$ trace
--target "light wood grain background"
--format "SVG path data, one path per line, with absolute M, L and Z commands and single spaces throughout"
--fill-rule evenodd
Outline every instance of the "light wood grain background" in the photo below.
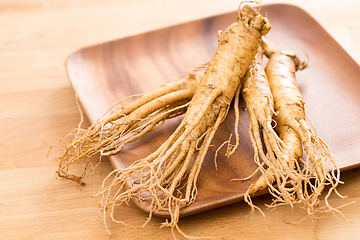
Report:
M 67 131 L 77 126 L 80 120 L 80 116 L 73 90 L 68 79 L 64 64 L 67 57 L 79 48 L 176 24 L 236 10 L 240 2 L 233 0 L 220 1 L 208 0 L 184 0 L 180 1 L 158 0 L 147 1 L 143 0 L 106 0 L 102 1 L 88 0 L 0 0 L 0 239 L 172 239 L 170 229 L 158 228 L 163 219 L 153 218 L 145 228 L 140 228 L 148 216 L 131 204 L 119 207 L 118 216 L 132 226 L 125 226 L 107 221 L 111 236 L 106 231 L 98 203 L 100 199 L 92 197 L 97 191 L 103 179 L 112 169 L 108 160 L 104 158 L 95 173 L 88 178 L 86 187 L 77 188 L 76 184 L 68 181 L 60 181 L 54 177 L 61 148 L 55 148 L 47 158 L 48 149 Z M 341 210 L 349 221 L 333 216 L 319 220 L 307 219 L 299 224 L 290 224 L 306 215 L 297 208 L 293 212 L 287 207 L 278 208 L 273 211 L 262 208 L 266 214 L 266 220 L 259 213 L 251 214 L 248 206 L 241 202 L 181 219 L 179 226 L 186 234 L 198 236 L 211 236 L 217 239 L 360 239 L 360 169 L 355 169 L 343 173 L 343 180 L 347 183 L 338 189 L 349 198 L 344 201 L 334 197 L 330 201 L 335 205 L 353 201 L 358 202 Z M 340 44 L 356 60 L 360 64 L 360 2 L 356 0 L 330 1 L 321 0 L 291 0 L 279 2 L 298 5 L 312 15 Z M 255 199 L 255 204 L 262 205 L 271 201 L 270 196 L 263 196 Z M 280 3 L 272 0 L 262 0 L 263 4 Z M 82 126 L 89 126 L 86 118 Z M 177 234 L 178 240 L 183 238 Z

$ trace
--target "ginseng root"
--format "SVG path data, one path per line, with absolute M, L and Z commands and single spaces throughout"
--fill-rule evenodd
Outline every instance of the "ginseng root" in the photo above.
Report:
M 87 129 L 75 129 L 63 137 L 60 141 L 75 136 L 70 145 L 67 145 L 66 149 L 60 159 L 57 173 L 59 177 L 74 180 L 80 184 L 84 184 L 83 178 L 86 176 L 89 163 L 92 156 L 99 153 L 103 156 L 107 156 L 115 154 L 121 150 L 126 144 L 134 142 L 143 137 L 153 130 L 155 126 L 161 125 L 166 120 L 184 114 L 203 74 L 209 63 L 206 63 L 191 70 L 179 77 L 177 81 L 165 85 L 151 92 L 145 94 L 136 100 L 129 104 L 124 106 L 119 105 L 126 99 L 122 100 L 113 106 L 104 116 L 94 123 Z M 77 162 L 83 162 L 85 167 L 84 173 L 80 176 L 73 175 L 68 173 L 69 166 Z
M 329 147 L 324 140 L 319 137 L 307 114 L 304 100 L 296 83 L 295 72 L 305 68 L 307 64 L 303 62 L 291 51 L 281 51 L 269 48 L 265 40 L 263 46 L 265 49 L 265 54 L 270 58 L 265 70 L 274 102 L 274 109 L 276 113 L 273 117 L 276 123 L 275 129 L 283 143 L 283 149 L 279 152 L 268 152 L 268 154 L 275 154 L 276 158 L 265 163 L 266 170 L 255 185 L 263 186 L 268 185 L 270 193 L 275 197 L 270 207 L 286 204 L 292 207 L 295 204 L 300 204 L 306 209 L 308 216 L 317 217 L 316 212 L 339 211 L 335 208 L 331 207 L 328 201 L 330 195 L 334 190 L 341 198 L 342 196 L 335 190 L 340 182 L 340 171 L 335 162 L 334 157 Z M 325 207 L 319 207 L 320 200 L 319 197 L 322 193 L 326 185 L 329 185 L 329 190 L 324 199 Z M 306 121 L 310 122 L 311 128 L 308 126 Z M 329 165 L 329 169 L 325 168 L 325 164 Z M 268 140 L 264 138 L 265 145 Z M 303 157 L 303 149 L 306 154 Z M 259 190 L 254 188 L 252 192 Z
M 244 5 L 239 11 L 236 21 L 226 29 L 219 39 L 217 49 L 199 84 L 181 123 L 171 136 L 155 151 L 147 157 L 136 161 L 126 169 L 116 169 L 105 179 L 104 184 L 99 193 L 102 197 L 102 205 L 105 211 L 109 208 L 114 221 L 113 213 L 116 206 L 136 198 L 140 201 L 150 201 L 150 217 L 153 211 L 167 211 L 170 216 L 170 221 L 166 221 L 163 225 L 177 230 L 183 234 L 178 227 L 180 209 L 190 204 L 195 200 L 197 193 L 196 182 L 205 156 L 215 133 L 227 114 L 231 102 L 243 76 L 254 57 L 261 41 L 261 36 L 266 34 L 271 28 L 266 18 L 262 17 L 257 11 L 248 5 Z
M 247 178 L 241 180 L 245 180 L 255 175 L 259 170 L 263 173 L 258 181 L 253 185 L 249 189 L 244 195 L 244 199 L 250 206 L 255 207 L 252 203 L 250 195 L 269 186 L 269 183 L 273 182 L 274 176 L 268 173 L 270 169 L 266 170 L 265 167 L 270 166 L 272 162 L 276 162 L 279 157 L 283 159 L 287 158 L 287 153 L 283 141 L 279 138 L 272 125 L 273 121 L 274 109 L 274 103 L 270 87 L 262 64 L 263 48 L 259 47 L 256 57 L 249 67 L 242 82 L 242 88 L 241 92 L 249 115 L 249 134 L 254 150 L 254 160 L 259 166 L 256 172 Z

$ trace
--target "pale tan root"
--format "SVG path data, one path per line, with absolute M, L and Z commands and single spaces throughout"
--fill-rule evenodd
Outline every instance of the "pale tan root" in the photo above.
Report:
M 218 127 L 227 115 L 229 107 L 242 78 L 255 55 L 261 40 L 261 36 L 267 33 L 270 27 L 269 23 L 251 7 L 246 5 L 240 10 L 237 20 L 221 35 L 216 52 L 199 84 L 182 121 L 173 134 L 152 154 L 145 158 L 136 161 L 128 168 L 115 170 L 106 178 L 98 195 L 102 195 L 102 207 L 111 211 L 111 216 L 115 221 L 123 222 L 114 218 L 114 211 L 116 206 L 126 203 L 132 199 L 136 199 L 141 202 L 146 200 L 150 207 L 149 219 L 154 211 L 163 211 L 169 213 L 170 217 L 162 226 L 175 230 L 187 237 L 178 227 L 178 223 L 181 209 L 191 204 L 196 199 L 197 191 L 196 183 L 204 160 Z M 250 15 L 254 17 L 247 18 Z
M 289 155 L 285 162 L 275 151 L 274 154 L 279 161 L 272 162 L 268 166 L 269 172 L 265 172 L 268 176 L 265 178 L 273 181 L 267 181 L 270 192 L 275 198 L 269 207 L 274 207 L 280 205 L 288 205 L 292 206 L 295 204 L 301 205 L 307 212 L 309 216 L 318 217 L 316 213 L 323 212 L 335 212 L 340 213 L 338 209 L 331 206 L 328 201 L 330 195 L 334 190 L 341 198 L 342 196 L 336 192 L 336 188 L 340 182 L 340 171 L 335 162 L 332 152 L 328 146 L 316 133 L 314 126 L 311 128 L 307 125 L 306 120 L 310 121 L 305 108 L 305 104 L 296 83 L 295 72 L 306 67 L 307 63 L 301 62 L 297 56 L 291 51 L 278 51 L 274 49 L 264 51 L 270 58 L 265 70 L 267 75 L 274 101 L 274 108 L 277 114 L 273 117 L 277 124 L 275 129 L 284 143 Z M 320 207 L 320 197 L 326 185 L 329 185 L 329 189 L 324 199 L 324 207 Z M 331 169 L 325 169 L 324 164 L 328 164 Z M 306 156 L 301 156 L 304 149 Z
M 65 135 L 60 141 L 64 141 L 70 138 L 74 138 L 71 143 L 67 145 L 63 155 L 60 157 L 59 166 L 57 173 L 59 177 L 73 180 L 84 185 L 83 179 L 87 173 L 87 168 L 90 163 L 90 158 L 98 152 L 102 156 L 106 156 L 114 154 L 118 152 L 127 144 L 138 140 L 146 135 L 151 131 L 160 126 L 165 120 L 184 114 L 202 76 L 208 65 L 208 62 L 195 68 L 182 75 L 177 81 L 163 86 L 153 91 L 143 95 L 141 97 L 125 106 L 114 105 L 104 116 L 94 123 L 87 129 L 77 129 Z M 84 166 L 84 173 L 80 176 L 68 174 L 69 166 L 77 162 L 83 162 Z
M 238 129 L 239 129 L 239 121 L 240 117 L 239 104 L 240 95 L 241 87 L 241 83 L 238 87 L 234 97 L 234 104 L 235 122 L 234 126 L 235 138 L 235 145 L 230 144 L 230 138 L 228 142 L 229 142 L 227 150 L 226 156 L 229 157 L 234 153 L 239 146 L 240 142 L 240 137 Z
M 258 168 L 252 175 L 259 171 L 263 173 L 258 181 L 248 189 L 244 196 L 244 200 L 253 208 L 257 207 L 253 205 L 249 195 L 266 188 L 269 184 L 275 180 L 272 173 L 274 171 L 280 171 L 277 169 L 272 169 L 267 166 L 273 166 L 273 162 L 277 162 L 280 157 L 286 161 L 288 154 L 281 139 L 277 135 L 272 125 L 272 117 L 274 113 L 274 108 L 272 96 L 262 63 L 262 48 L 259 47 L 256 57 L 247 71 L 242 82 L 242 90 L 241 92 L 244 99 L 249 116 L 249 134 L 254 150 L 254 161 L 258 164 Z M 287 170 L 288 166 L 285 164 L 281 166 Z M 290 177 L 297 178 L 293 173 Z
M 235 140 L 235 144 L 231 143 L 232 134 L 230 134 L 229 138 L 230 139 L 224 142 L 216 149 L 214 159 L 215 170 L 217 171 L 218 169 L 217 164 L 217 160 L 218 152 L 220 151 L 222 147 L 226 145 L 227 147 L 226 151 L 225 156 L 229 158 L 236 150 L 239 147 L 240 143 L 239 126 L 240 114 L 239 107 L 239 103 L 241 87 L 241 82 L 235 93 L 234 100 L 234 104 L 235 122 L 234 126 Z

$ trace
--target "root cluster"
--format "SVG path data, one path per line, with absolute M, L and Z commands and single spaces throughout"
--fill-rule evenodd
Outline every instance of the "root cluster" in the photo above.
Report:
M 113 216 L 116 207 L 135 199 L 139 202 L 149 204 L 150 217 L 155 212 L 167 212 L 171 217 L 162 224 L 187 236 L 177 227 L 181 209 L 193 203 L 197 195 L 196 184 L 204 158 L 207 153 L 217 129 L 227 116 L 230 104 L 234 100 L 236 122 L 235 127 L 236 144 L 229 147 L 226 156 L 232 155 L 239 145 L 238 123 L 239 115 L 238 102 L 242 93 L 249 115 L 249 133 L 254 151 L 254 160 L 258 165 L 257 171 L 247 179 L 253 177 L 260 171 L 261 175 L 245 194 L 244 199 L 254 209 L 262 210 L 252 203 L 251 195 L 266 188 L 274 198 L 268 207 L 273 208 L 280 205 L 301 205 L 307 212 L 309 216 L 316 217 L 318 212 L 341 212 L 331 206 L 328 200 L 332 192 L 343 198 L 336 190 L 340 183 L 340 171 L 335 162 L 334 157 L 328 145 L 318 135 L 306 112 L 305 103 L 296 84 L 295 72 L 307 68 L 307 63 L 300 61 L 294 53 L 270 48 L 263 37 L 270 29 L 270 23 L 252 7 L 241 5 L 236 21 L 223 32 L 218 34 L 218 47 L 211 61 L 187 72 L 174 82 L 142 95 L 130 103 L 122 105 L 127 99 L 118 102 L 101 118 L 86 129 L 75 129 L 64 136 L 60 142 L 72 139 L 60 158 L 57 175 L 84 184 L 83 178 L 89 173 L 90 160 L 93 155 L 108 156 L 118 153 L 126 144 L 135 142 L 162 125 L 168 119 L 184 115 L 180 124 L 167 140 L 157 149 L 149 155 L 135 161 L 126 169 L 116 169 L 106 177 L 98 194 L 102 197 L 101 204 L 105 214 L 109 210 L 113 221 L 124 223 Z M 84 172 L 79 177 L 69 173 L 70 165 L 80 162 L 84 165 Z M 320 198 L 326 186 L 330 186 L 324 198 L 324 207 L 320 207 Z M 265 69 L 262 65 L 263 52 L 270 59 Z

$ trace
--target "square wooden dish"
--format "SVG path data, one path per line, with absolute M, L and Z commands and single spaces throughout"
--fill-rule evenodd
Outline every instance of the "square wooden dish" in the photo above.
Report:
M 84 48 L 72 54 L 66 61 L 68 75 L 84 109 L 91 122 L 101 117 L 114 102 L 134 94 L 144 93 L 155 89 L 163 84 L 174 81 L 187 70 L 209 60 L 214 54 L 217 44 L 216 33 L 220 30 L 224 30 L 236 19 L 237 11 L 230 13 L 211 17 L 104 43 Z M 360 67 L 337 42 L 307 13 L 296 6 L 280 4 L 262 6 L 261 13 L 268 18 L 273 28 L 266 37 L 280 49 L 294 50 L 302 56 L 308 55 L 310 67 L 297 73 L 298 84 L 307 105 L 308 113 L 317 129 L 318 133 L 331 147 L 337 163 L 342 171 L 360 166 L 360 83 Z M 225 151 L 220 151 L 217 160 L 218 170 L 215 169 L 214 151 L 208 153 L 198 179 L 198 196 L 193 204 L 181 210 L 181 217 L 240 201 L 248 188 L 257 178 L 247 181 L 230 181 L 235 178 L 243 178 L 249 176 L 257 167 L 253 160 L 253 151 L 248 134 L 248 115 L 243 100 L 240 105 L 241 112 L 239 129 L 241 140 L 239 149 L 229 159 L 224 156 Z M 129 145 L 119 154 L 109 157 L 114 168 L 125 168 L 134 161 L 154 151 L 174 130 L 182 119 L 179 117 L 168 122 L 160 128 L 137 142 Z M 232 109 L 225 121 L 220 127 L 213 142 L 217 148 L 233 134 L 234 124 L 234 113 Z M 144 212 L 149 210 L 149 203 L 134 201 Z M 155 212 L 154 215 L 168 217 L 168 212 Z

